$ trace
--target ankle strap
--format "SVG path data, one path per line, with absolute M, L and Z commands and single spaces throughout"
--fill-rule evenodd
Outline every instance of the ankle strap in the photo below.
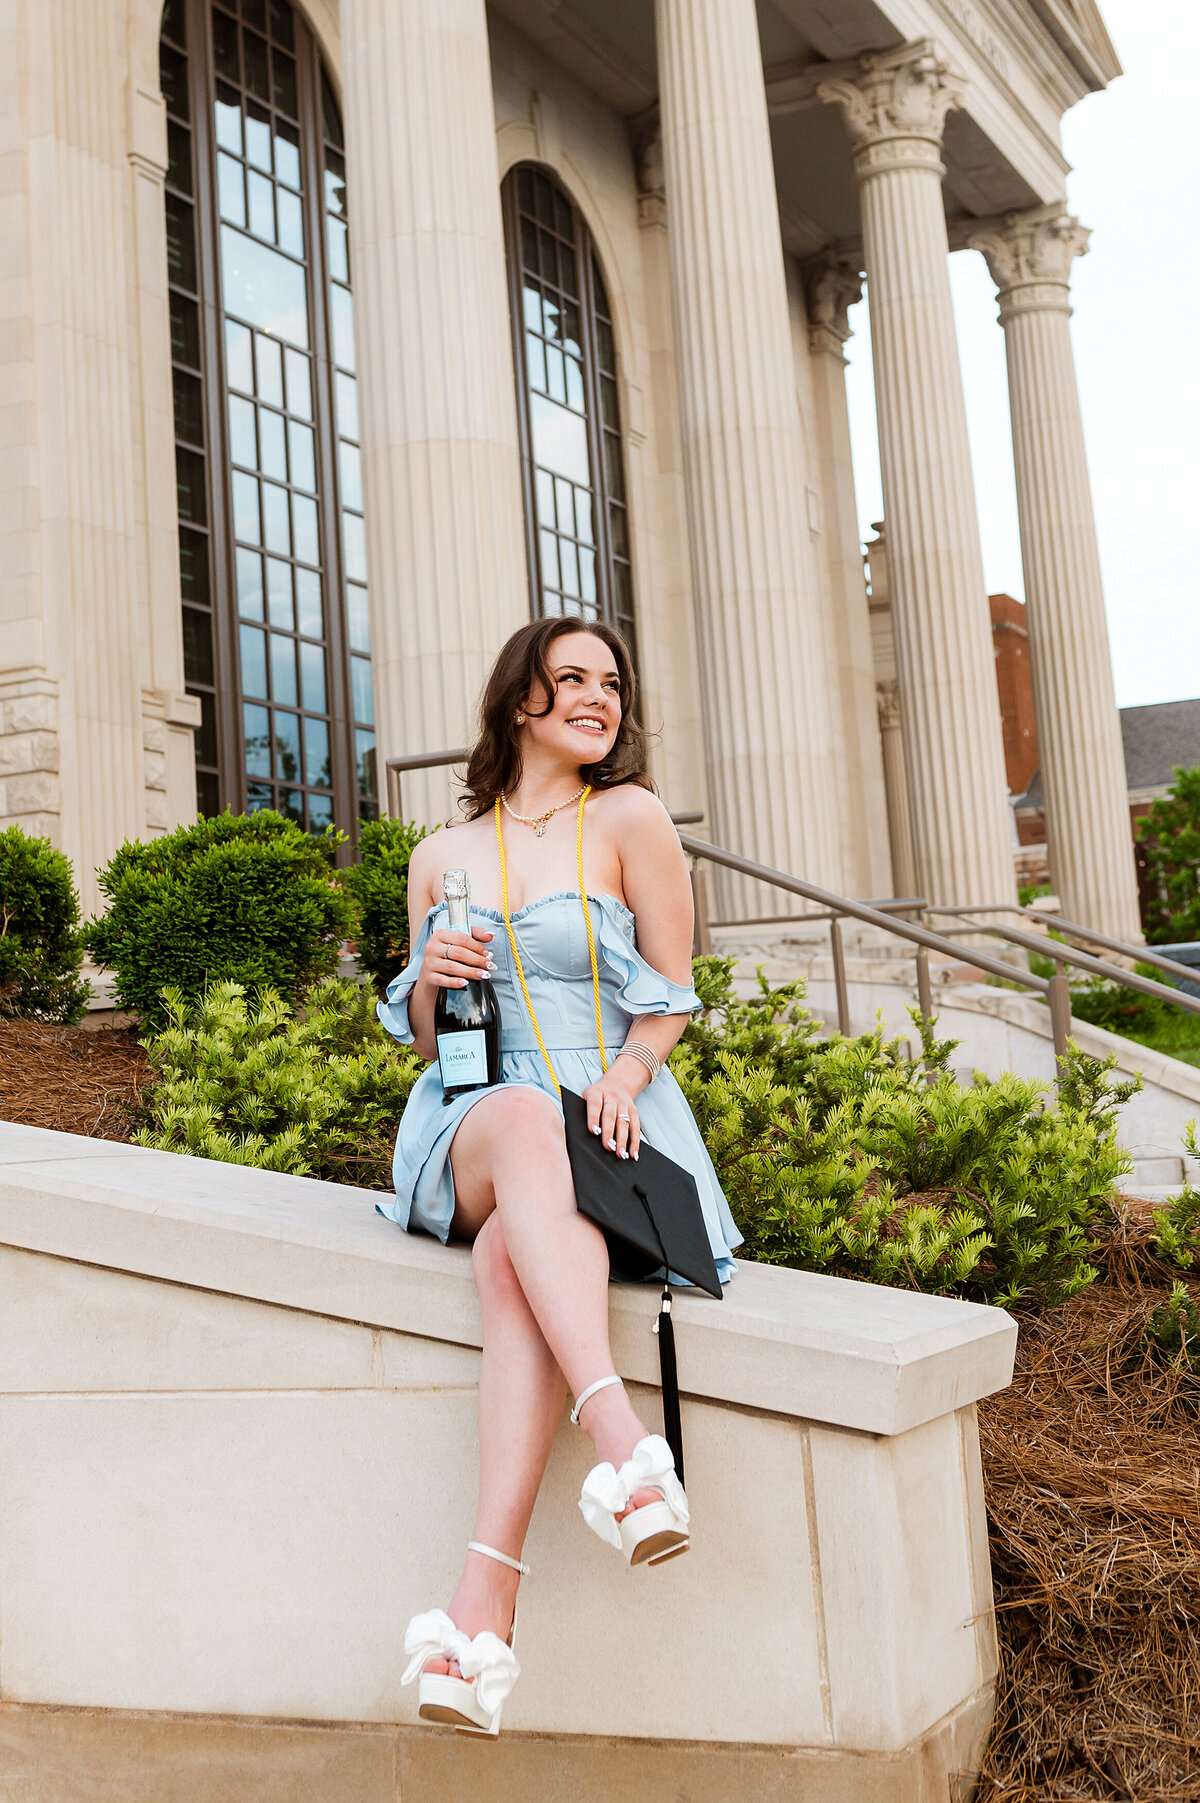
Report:
M 584 1390 L 575 1403 L 570 1415 L 571 1425 L 578 1425 L 580 1412 L 585 1403 L 595 1394 L 599 1391 L 610 1386 L 622 1384 L 623 1380 L 616 1374 L 611 1374 L 600 1379 L 593 1383 Z
M 530 1567 L 518 1559 L 513 1558 L 487 1545 L 472 1540 L 468 1542 L 468 1550 L 490 1558 L 523 1575 L 530 1575 Z

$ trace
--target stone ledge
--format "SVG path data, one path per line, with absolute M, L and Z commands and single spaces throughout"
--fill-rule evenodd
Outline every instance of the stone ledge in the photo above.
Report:
M 467 1250 L 404 1234 L 377 1214 L 368 1191 L 0 1122 L 0 1244 L 473 1348 L 481 1343 L 478 1303 Z M 883 1435 L 898 1435 L 1004 1387 L 1011 1379 L 1017 1325 L 1000 1309 L 818 1275 L 744 1263 L 721 1304 L 697 1295 L 680 1295 L 675 1316 L 682 1384 L 692 1396 Z M 657 1377 L 656 1342 L 648 1331 L 657 1297 L 644 1286 L 616 1286 L 612 1298 L 613 1353 L 624 1377 L 654 1384 Z
M 574 1803 L 612 1803 L 613 1798 L 638 1797 L 652 1803 L 844 1803 L 965 1803 L 971 1789 L 966 1775 L 977 1768 L 991 1712 L 991 1688 L 961 1705 L 912 1747 L 885 1756 L 726 1743 L 655 1742 L 599 1737 L 505 1734 L 494 1745 L 433 1730 L 374 1724 L 315 1724 L 239 1718 L 11 1705 L 0 1706 L 0 1792 L 8 1803 L 212 1803 L 215 1798 L 252 1798 L 258 1803 L 425 1803 L 455 1803 L 486 1795 L 492 1803 L 520 1803 L 569 1794 Z

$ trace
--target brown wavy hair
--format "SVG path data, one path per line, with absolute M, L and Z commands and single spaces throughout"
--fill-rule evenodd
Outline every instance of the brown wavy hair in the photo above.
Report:
M 583 631 L 600 640 L 612 652 L 619 679 L 622 716 L 614 744 L 598 764 L 580 767 L 580 773 L 598 790 L 632 783 L 653 790 L 647 771 L 647 736 L 635 717 L 636 679 L 629 649 L 621 635 L 608 624 L 587 622 L 574 617 L 547 617 L 530 622 L 512 634 L 499 653 L 480 700 L 478 736 L 468 760 L 463 794 L 458 803 L 471 821 L 490 812 L 497 798 L 512 791 L 521 778 L 522 758 L 514 716 L 520 711 L 529 712 L 528 701 L 539 681 L 549 699 L 542 717 L 552 709 L 557 686 L 547 662 L 549 649 L 560 637 Z

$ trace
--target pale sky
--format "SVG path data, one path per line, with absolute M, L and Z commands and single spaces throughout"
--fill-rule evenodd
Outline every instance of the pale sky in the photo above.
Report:
M 1118 704 L 1129 706 L 1200 696 L 1200 236 L 1196 208 L 1200 161 L 1195 125 L 1195 71 L 1200 55 L 1199 0 L 1101 0 L 1102 11 L 1126 73 L 1104 93 L 1089 96 L 1064 117 L 1062 139 L 1073 169 L 1068 188 L 1069 206 L 1094 233 L 1088 253 L 1074 263 L 1072 328 L 1098 527 Z M 1024 597 L 1012 466 L 1003 336 L 996 320 L 995 292 L 980 254 L 960 251 L 950 261 L 988 589 Z M 868 308 L 853 309 L 847 378 L 862 537 L 882 514 L 870 363 Z

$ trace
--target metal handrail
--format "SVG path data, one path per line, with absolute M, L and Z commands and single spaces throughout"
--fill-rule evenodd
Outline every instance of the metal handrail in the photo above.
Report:
M 403 820 L 400 775 L 408 771 L 439 767 L 465 762 L 470 757 L 470 747 L 465 747 L 447 751 L 409 755 L 385 760 L 385 777 L 389 815 L 396 820 Z
M 927 913 L 945 915 L 959 915 L 990 913 L 1016 913 L 1026 918 L 1036 919 L 1072 938 L 1077 938 L 1140 962 L 1148 963 L 1186 981 L 1196 982 L 1196 969 L 1168 958 L 1146 945 L 1137 946 L 1108 936 L 1044 909 L 1010 904 L 997 904 L 980 907 L 965 906 L 926 908 Z
M 1184 995 L 1175 989 L 1108 963 L 1059 941 L 1000 925 L 980 926 L 977 930 L 1002 938 L 1008 942 L 1054 960 L 1058 964 L 1065 963 L 1153 997 L 1167 1001 L 1185 1011 L 1200 1014 L 1200 999 Z M 929 914 L 959 913 L 963 910 L 934 907 L 926 910 Z M 1193 979 L 1195 972 L 1179 967 L 1186 978 Z

